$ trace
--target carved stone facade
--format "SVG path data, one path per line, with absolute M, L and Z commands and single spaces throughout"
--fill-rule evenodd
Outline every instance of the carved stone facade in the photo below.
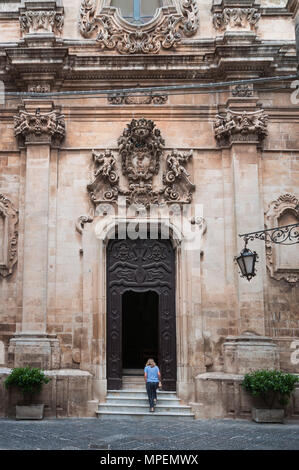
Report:
M 298 101 L 295 26 L 299 3 L 294 0 L 159 0 L 148 14 L 148 1 L 135 0 L 143 20 L 136 18 L 138 8 L 127 15 L 115 0 L 26 0 L 0 3 L 0 79 L 6 93 L 0 107 L 0 383 L 12 368 L 28 364 L 44 368 L 53 381 L 44 388 L 47 417 L 96 416 L 99 403 L 104 403 L 113 380 L 120 388 L 128 370 L 140 373 L 145 359 L 153 354 L 169 380 L 167 385 L 183 403 L 191 406 L 197 417 L 250 418 L 251 401 L 240 386 L 243 375 L 249 368 L 274 367 L 293 373 L 299 372 L 293 356 L 299 337 L 298 245 L 281 245 L 265 240 L 249 240 L 248 247 L 258 253 L 257 275 L 249 282 L 240 277 L 233 258 L 245 247 L 240 234 L 297 223 L 298 219 L 299 181 Z M 11 414 L 16 398 L 0 388 L 0 417 Z M 293 416 L 299 417 L 298 393 L 289 411 Z M 125 368 L 124 361 L 138 356 L 140 362 Z M 156 345 L 147 345 L 144 334 L 150 331 Z M 122 350 L 121 343 L 134 347 Z

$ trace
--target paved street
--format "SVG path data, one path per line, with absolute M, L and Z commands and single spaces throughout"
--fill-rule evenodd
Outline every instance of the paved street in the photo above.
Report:
M 244 420 L 186 420 L 182 421 L 146 418 L 138 422 L 127 419 L 107 419 L 88 418 L 84 419 L 67 419 L 35 421 L 19 421 L 4 419 L 0 419 L 0 450 L 27 450 L 31 449 L 54 450 L 84 450 L 93 449 L 126 450 L 259 450 L 299 450 L 299 422 L 289 422 L 283 425 L 274 424 L 268 425 L 259 424 Z

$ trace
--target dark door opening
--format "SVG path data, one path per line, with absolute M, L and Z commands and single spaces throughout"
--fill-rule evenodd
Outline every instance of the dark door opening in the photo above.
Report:
M 159 350 L 159 297 L 157 293 L 152 291 L 141 292 L 127 291 L 122 296 L 122 351 L 123 369 L 129 370 L 136 369 L 143 369 L 148 358 L 152 358 L 158 362 Z

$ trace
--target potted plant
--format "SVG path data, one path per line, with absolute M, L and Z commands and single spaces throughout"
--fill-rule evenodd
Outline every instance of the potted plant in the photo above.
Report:
M 254 371 L 245 375 L 242 384 L 243 388 L 254 397 L 261 397 L 265 405 L 264 409 L 255 407 L 252 410 L 252 417 L 254 421 L 272 423 L 276 422 L 283 423 L 285 412 L 284 408 L 289 402 L 291 395 L 295 388 L 295 384 L 299 381 L 299 377 L 295 375 L 276 370 L 269 370 L 264 369 Z
M 27 366 L 26 367 L 14 368 L 4 382 L 5 388 L 16 388 L 20 390 L 23 396 L 23 404 L 16 404 L 16 419 L 42 419 L 44 406 L 43 404 L 33 404 L 33 397 L 37 395 L 41 391 L 43 384 L 47 384 L 50 381 L 40 369 Z

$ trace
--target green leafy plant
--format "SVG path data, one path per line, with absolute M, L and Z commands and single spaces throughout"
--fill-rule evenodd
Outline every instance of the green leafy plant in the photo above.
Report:
M 285 407 L 289 402 L 291 395 L 295 388 L 295 384 L 299 381 L 299 377 L 295 375 L 277 370 L 272 370 L 262 369 L 245 374 L 242 384 L 243 388 L 253 396 L 255 397 L 260 396 L 268 408 L 273 408 L 276 402 Z
M 37 394 L 41 391 L 43 384 L 47 384 L 51 379 L 46 377 L 44 373 L 38 368 L 33 368 L 27 366 L 13 369 L 4 382 L 4 385 L 6 389 L 14 387 L 20 390 L 23 396 L 25 404 L 31 404 L 33 396 Z

